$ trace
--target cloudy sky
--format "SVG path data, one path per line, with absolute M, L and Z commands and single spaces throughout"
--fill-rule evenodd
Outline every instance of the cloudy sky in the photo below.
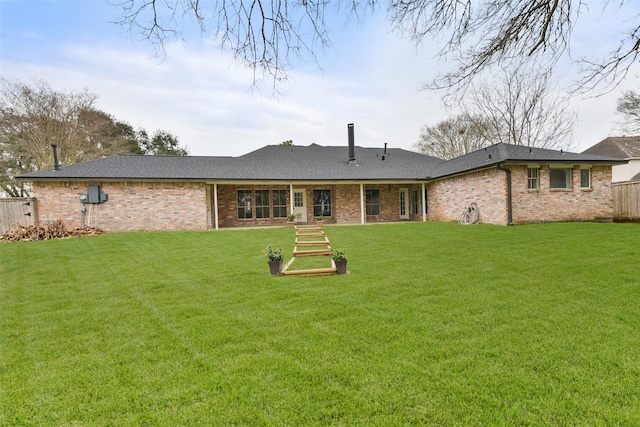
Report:
M 337 20 L 331 35 L 333 47 L 318 56 L 319 67 L 310 60 L 297 62 L 287 81 L 279 85 L 280 97 L 273 97 L 268 83 L 259 90 L 251 89 L 252 73 L 233 63 L 231 55 L 219 50 L 208 34 L 191 31 L 183 40 L 166 44 L 166 57 L 160 59 L 150 42 L 112 22 L 119 20 L 119 8 L 104 0 L 0 0 L 0 76 L 12 80 L 44 80 L 57 90 L 88 90 L 98 96 L 97 107 L 118 119 L 149 131 L 166 130 L 177 136 L 193 155 L 238 156 L 267 145 L 291 139 L 297 145 L 346 145 L 348 123 L 355 123 L 357 145 L 380 148 L 386 142 L 390 147 L 410 149 L 418 139 L 420 128 L 426 124 L 433 125 L 457 112 L 446 109 L 439 95 L 420 89 L 446 66 L 436 55 L 438 46 L 426 43 L 419 47 L 393 33 L 383 13 L 373 16 L 363 24 L 346 26 Z M 633 71 L 622 85 L 607 95 L 596 98 L 576 98 L 573 105 L 579 116 L 574 145 L 576 151 L 581 151 L 610 135 L 617 134 L 615 104 L 623 89 L 636 89 L 640 80 Z M 590 23 L 574 33 L 575 55 L 609 45 L 617 39 L 623 11 L 601 15 L 598 10 L 589 10 Z M 576 69 L 569 67 L 561 74 L 568 80 Z M 593 38 L 594 26 L 608 31 Z

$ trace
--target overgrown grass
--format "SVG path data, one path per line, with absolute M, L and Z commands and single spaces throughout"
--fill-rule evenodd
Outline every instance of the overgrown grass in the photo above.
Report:
M 236 230 L 197 232 L 128 233 L 43 242 L 0 244 L 0 425 L 448 425 L 640 425 L 640 226 L 636 224 L 553 224 L 512 227 L 466 226 L 450 223 L 403 224 L 324 228 L 333 246 L 346 249 L 351 275 L 322 277 L 271 277 L 264 252 L 265 246 L 283 247 L 289 259 L 294 240 L 292 229 Z

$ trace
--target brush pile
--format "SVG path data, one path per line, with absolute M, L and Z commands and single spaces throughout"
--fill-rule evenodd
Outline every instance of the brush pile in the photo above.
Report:
M 4 235 L 0 236 L 0 241 L 14 242 L 21 241 L 37 241 L 61 238 L 65 238 L 104 234 L 104 231 L 98 228 L 86 226 L 69 231 L 66 228 L 64 224 L 61 220 L 56 220 L 44 226 L 27 226 L 15 225 L 8 230 Z

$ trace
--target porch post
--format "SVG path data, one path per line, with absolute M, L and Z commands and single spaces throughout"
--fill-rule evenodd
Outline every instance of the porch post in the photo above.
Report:
M 219 230 L 219 223 L 218 219 L 219 219 L 218 207 L 217 188 L 217 183 L 214 183 L 214 190 L 213 188 L 214 196 L 214 205 L 215 225 L 215 230 Z
M 289 214 L 293 213 L 294 205 L 293 184 L 290 184 L 290 190 L 289 188 L 290 194 L 290 209 Z
M 425 222 L 426 222 L 426 214 L 427 216 L 426 207 L 426 197 L 425 184 L 423 181 L 422 186 L 422 221 Z
M 211 228 L 213 226 L 212 219 L 212 196 L 211 194 L 213 186 L 209 184 L 206 184 L 206 194 L 207 216 L 207 228 Z
M 360 185 L 360 199 L 361 219 L 361 224 L 365 225 L 365 218 L 366 220 L 365 214 L 364 203 L 365 205 L 364 194 L 364 187 L 362 183 Z

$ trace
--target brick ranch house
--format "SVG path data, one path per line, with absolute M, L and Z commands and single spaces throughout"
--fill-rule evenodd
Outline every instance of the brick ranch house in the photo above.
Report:
M 298 223 L 312 222 L 315 216 L 323 215 L 327 224 L 358 224 L 399 221 L 456 221 L 471 203 L 476 203 L 482 223 L 504 225 L 559 221 L 611 221 L 613 213 L 612 188 L 612 166 L 625 161 L 608 157 L 502 144 L 497 144 L 455 159 L 447 161 L 401 149 L 365 148 L 354 145 L 353 125 L 348 125 L 348 144 L 343 147 L 311 145 L 307 146 L 267 146 L 239 157 L 154 156 L 120 155 L 23 175 L 17 178 L 32 182 L 39 223 L 60 219 L 70 226 L 94 225 L 106 231 L 214 229 L 251 226 L 286 225 L 288 214 L 293 212 Z

